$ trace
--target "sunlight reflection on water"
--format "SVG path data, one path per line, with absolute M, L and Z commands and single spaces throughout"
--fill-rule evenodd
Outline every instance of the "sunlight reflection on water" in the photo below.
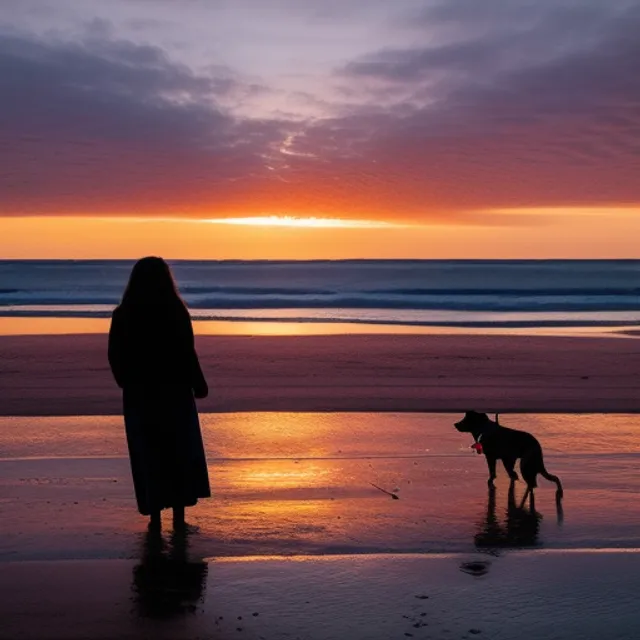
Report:
M 563 521 L 556 510 L 553 486 L 540 478 L 535 507 L 540 518 L 508 509 L 507 475 L 499 468 L 495 501 L 492 505 L 486 487 L 487 471 L 484 459 L 470 451 L 470 438 L 452 428 L 456 416 L 444 414 L 305 413 L 202 414 L 213 496 L 189 511 L 190 521 L 199 528 L 194 547 L 203 557 L 217 555 L 321 553 L 433 553 L 479 549 L 495 553 L 505 547 L 582 548 L 640 548 L 640 463 L 640 415 L 502 415 L 502 424 L 535 433 L 544 447 L 547 468 L 561 477 L 565 488 Z M 20 555 L 56 553 L 62 557 L 129 553 L 125 534 L 145 524 L 135 513 L 122 421 L 120 417 L 0 418 L 0 483 L 5 501 L 5 552 Z M 399 496 L 396 501 L 373 487 L 372 483 Z M 524 489 L 518 482 L 515 498 L 519 502 Z M 42 526 L 55 522 L 55 536 Z

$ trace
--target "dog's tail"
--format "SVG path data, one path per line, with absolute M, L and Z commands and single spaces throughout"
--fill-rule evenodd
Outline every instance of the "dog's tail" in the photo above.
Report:
M 540 473 L 545 479 L 550 481 L 556 483 L 557 487 L 556 495 L 558 499 L 563 497 L 563 488 L 560 479 L 556 476 L 548 472 L 544 466 L 543 462 Z

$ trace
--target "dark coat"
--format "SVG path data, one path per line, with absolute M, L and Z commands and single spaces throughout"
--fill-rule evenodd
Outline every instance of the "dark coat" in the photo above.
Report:
M 108 358 L 115 380 L 123 390 L 124 417 L 136 498 L 140 513 L 147 515 L 168 507 L 194 505 L 199 498 L 210 496 L 207 466 L 194 396 L 205 397 L 209 391 L 195 351 L 193 330 L 188 312 L 183 305 L 177 303 L 173 306 L 160 308 L 149 305 L 131 308 L 118 307 L 113 314 L 109 337 Z

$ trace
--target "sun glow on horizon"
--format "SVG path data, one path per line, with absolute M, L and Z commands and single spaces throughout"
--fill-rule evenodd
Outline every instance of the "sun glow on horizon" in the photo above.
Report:
M 573 208 L 569 210 L 519 209 L 451 219 L 386 220 L 278 215 L 237 216 L 218 217 L 209 210 L 200 217 L 179 217 L 172 212 L 151 216 L 24 216 L 0 217 L 0 256 L 4 259 L 136 259 L 143 255 L 159 255 L 171 259 L 205 260 L 210 259 L 276 260 L 343 259 L 550 259 L 554 258 L 583 259 L 639 258 L 640 209 L 607 208 L 602 210 Z
M 382 221 L 308 217 L 271 215 L 269 216 L 260 216 L 208 219 L 204 221 L 214 224 L 285 227 L 326 228 L 358 228 L 365 229 L 388 228 L 399 228 L 409 226 L 409 225 Z

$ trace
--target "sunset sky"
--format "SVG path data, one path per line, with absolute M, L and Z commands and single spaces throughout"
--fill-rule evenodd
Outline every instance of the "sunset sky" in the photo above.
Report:
M 640 257 L 640 0 L 114 0 L 0 0 L 0 257 L 132 257 L 151 252 L 174 258 L 505 257 Z

